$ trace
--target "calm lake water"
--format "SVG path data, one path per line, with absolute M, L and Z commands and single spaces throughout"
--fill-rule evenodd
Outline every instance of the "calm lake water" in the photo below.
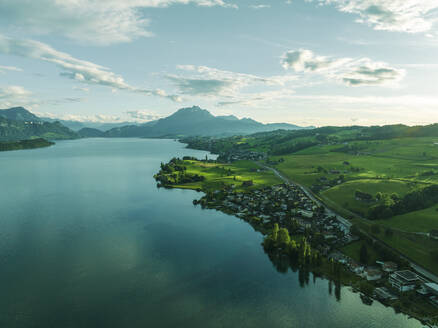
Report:
M 260 244 L 262 237 L 247 224 L 234 217 L 211 210 L 203 210 L 192 205 L 192 199 L 202 196 L 194 191 L 157 189 L 152 176 L 159 168 L 159 164 L 175 156 L 191 155 L 205 157 L 205 152 L 184 149 L 183 145 L 171 140 L 111 139 L 88 139 L 59 142 L 51 148 L 0 153 L 0 327 L 47 328 L 122 327 L 126 328 L 147 327 L 353 327 L 423 327 L 420 323 L 375 302 L 372 306 L 363 305 L 358 295 L 343 287 L 338 299 L 326 280 L 310 278 L 308 283 L 300 283 L 299 274 L 291 271 L 279 273 L 264 253 Z

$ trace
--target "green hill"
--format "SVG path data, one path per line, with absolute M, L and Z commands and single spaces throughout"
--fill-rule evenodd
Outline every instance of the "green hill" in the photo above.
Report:
M 105 133 L 105 137 L 169 137 L 192 136 L 214 136 L 243 135 L 265 131 L 271 131 L 279 128 L 292 130 L 293 129 L 303 129 L 300 127 L 286 123 L 280 124 L 263 124 L 248 118 L 239 119 L 234 116 L 215 116 L 206 110 L 195 106 L 188 108 L 184 108 L 165 118 L 137 126 L 133 125 L 111 129 Z
M 52 145 L 54 145 L 54 143 L 46 140 L 42 138 L 37 138 L 39 139 L 24 140 L 16 141 L 3 141 L 5 142 L 0 141 L 0 151 L 8 151 L 15 150 L 30 149 L 48 147 Z
M 24 108 L 22 107 L 12 107 L 14 108 L 4 109 L 0 109 L 0 117 L 2 117 L 11 120 L 22 121 L 33 122 L 37 122 L 41 121 L 41 119 Z
M 22 107 L 17 107 L 13 108 L 0 110 L 0 141 L 13 141 L 29 139 L 42 138 L 51 140 L 68 139 L 74 139 L 79 137 L 78 134 L 58 122 L 51 123 L 42 121 L 42 120 Z

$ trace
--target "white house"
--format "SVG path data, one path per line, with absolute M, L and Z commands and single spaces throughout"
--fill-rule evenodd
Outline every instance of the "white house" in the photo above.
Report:
M 396 289 L 401 292 L 406 292 L 415 289 L 416 286 L 419 279 L 417 275 L 413 272 L 408 270 L 405 270 L 401 271 L 397 271 L 390 275 L 389 279 L 389 283 Z

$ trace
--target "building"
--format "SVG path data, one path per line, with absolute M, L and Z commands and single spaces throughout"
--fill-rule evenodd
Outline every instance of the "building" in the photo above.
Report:
M 313 216 L 313 212 L 311 211 L 301 209 L 296 212 L 302 216 L 302 217 L 307 218 L 312 218 Z
M 406 292 L 415 289 L 419 280 L 418 275 L 413 272 L 408 270 L 404 270 L 402 271 L 397 271 L 390 275 L 389 279 L 389 283 L 391 284 L 393 288 L 397 289 L 400 292 Z
M 425 283 L 424 286 L 425 286 L 427 291 L 431 294 L 438 296 L 438 284 L 436 283 Z
M 369 268 L 365 270 L 364 274 L 365 278 L 369 281 L 373 281 L 378 280 L 382 278 L 382 273 L 380 270 L 372 268 Z
M 397 264 L 393 262 L 387 261 L 389 262 L 384 262 L 382 265 L 382 270 L 385 272 L 392 273 L 390 272 L 395 272 L 398 268 Z
M 389 301 L 397 300 L 397 296 L 393 295 L 387 288 L 383 287 L 378 287 L 380 288 L 376 288 L 375 291 L 376 297 L 380 300 L 391 300 Z

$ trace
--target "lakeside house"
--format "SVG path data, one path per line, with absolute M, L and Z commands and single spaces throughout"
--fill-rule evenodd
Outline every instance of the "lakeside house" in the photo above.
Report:
M 383 262 L 379 261 L 376 261 L 376 263 L 381 265 L 382 269 L 385 273 L 391 273 L 397 271 L 398 267 L 399 266 L 395 263 L 390 261 Z
M 386 301 L 385 300 L 393 301 L 398 299 L 398 297 L 394 295 L 385 287 L 379 287 L 375 289 L 375 294 L 378 299 Z
M 438 284 L 436 283 L 425 283 L 424 285 L 427 291 L 431 294 L 435 296 L 438 296 Z
M 382 278 L 382 273 L 379 269 L 373 268 L 367 268 L 364 273 L 364 277 L 369 281 L 374 281 L 378 280 Z
M 389 282 L 393 288 L 394 288 L 400 292 L 405 292 L 410 291 L 415 289 L 419 280 L 419 279 L 418 275 L 411 271 L 407 270 L 402 270 L 404 271 L 397 271 L 390 275 L 389 278 Z

